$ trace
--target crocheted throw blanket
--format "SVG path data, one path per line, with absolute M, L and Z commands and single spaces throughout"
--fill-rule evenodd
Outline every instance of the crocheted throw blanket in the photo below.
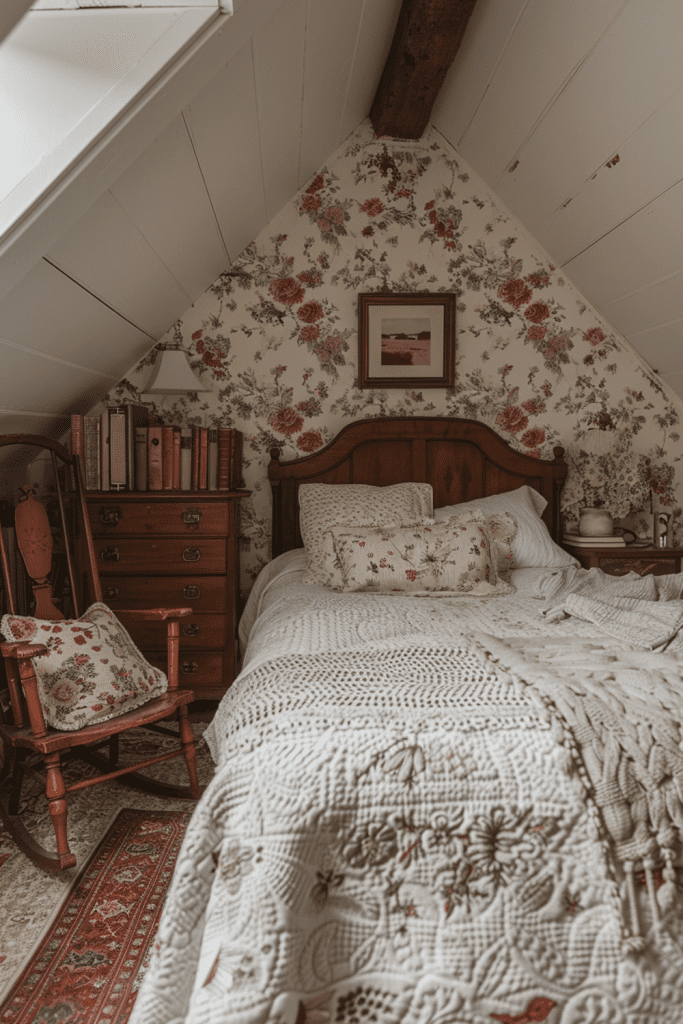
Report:
M 604 824 L 610 836 L 612 852 L 625 868 L 633 938 L 640 932 L 633 892 L 635 865 L 643 864 L 651 900 L 651 919 L 657 928 L 660 914 L 673 908 L 677 895 L 674 862 L 683 838 L 683 660 L 674 654 L 647 652 L 615 646 L 612 641 L 552 639 L 538 640 L 503 640 L 489 636 L 480 638 L 488 654 L 529 688 L 565 727 L 566 743 L 581 755 L 573 760 L 585 769 Z M 656 897 L 652 870 L 655 864 L 663 865 Z
M 588 570 L 567 567 L 548 576 L 542 588 L 546 601 L 544 614 L 549 621 L 555 621 L 563 614 L 575 616 L 594 623 L 600 631 L 625 642 L 651 650 L 664 647 L 677 637 L 683 625 L 683 573 L 660 576 L 639 576 L 633 572 L 624 577 L 613 577 L 596 568 Z
M 345 649 L 256 659 L 224 700 L 211 740 L 221 749 L 221 763 L 190 824 L 131 1024 L 331 1024 L 336 1021 L 381 1024 L 520 1024 L 547 1021 L 551 1024 L 680 1024 L 683 1001 L 683 917 L 677 904 L 671 858 L 680 825 L 679 666 L 672 656 L 647 656 L 608 645 L 505 642 L 457 635 L 457 600 L 449 629 L 441 606 L 436 624 L 428 630 L 430 610 L 422 607 L 423 629 Z M 665 901 L 654 901 L 659 863 L 634 864 L 623 881 L 619 860 L 650 855 L 664 854 Z M 288 619 L 296 643 L 298 624 Z

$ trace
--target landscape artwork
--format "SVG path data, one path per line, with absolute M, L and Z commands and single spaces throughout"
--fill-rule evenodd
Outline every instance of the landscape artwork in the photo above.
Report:
M 377 292 L 360 294 L 358 298 L 359 388 L 423 388 L 452 387 L 454 380 L 455 346 L 455 294 L 422 292 L 406 293 Z
M 394 318 L 382 320 L 381 335 L 381 362 L 383 366 L 395 365 L 430 366 L 431 339 L 431 321 L 427 318 Z

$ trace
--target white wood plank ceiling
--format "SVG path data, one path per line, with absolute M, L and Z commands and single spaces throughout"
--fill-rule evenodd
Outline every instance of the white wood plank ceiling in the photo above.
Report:
M 584 294 L 677 393 L 683 396 L 683 4 L 676 0 L 482 0 L 478 2 L 461 49 L 434 108 L 432 123 L 479 173 Z
M 401 0 L 234 0 L 231 18 L 228 0 L 163 4 L 165 8 L 212 9 L 205 25 L 145 83 L 117 120 L 0 241 L 0 428 L 61 432 L 68 412 L 87 409 L 174 323 L 368 114 L 395 28 Z M 683 387 L 683 3 L 672 0 L 479 0 L 463 43 L 433 112 L 433 124 L 478 172 L 595 305 L 680 395 Z M 39 17 L 64 7 L 63 16 L 82 17 L 85 0 L 40 0 Z M 139 3 L 126 0 L 126 8 L 86 12 L 91 18 L 133 15 Z M 159 0 L 139 0 L 145 8 L 161 7 Z
M 36 215 L 0 239 L 0 431 L 33 429 L 42 422 L 42 432 L 62 432 L 69 412 L 87 410 L 175 322 L 368 114 L 392 38 L 402 0 L 233 0 L 234 16 L 221 15 L 215 0 L 215 20 L 203 37 L 168 70 L 164 89 L 142 91 L 132 116 L 91 156 L 87 155 L 66 187 L 42 198 Z M 39 0 L 30 16 L 77 18 L 135 16 L 136 10 L 79 12 L 77 0 Z

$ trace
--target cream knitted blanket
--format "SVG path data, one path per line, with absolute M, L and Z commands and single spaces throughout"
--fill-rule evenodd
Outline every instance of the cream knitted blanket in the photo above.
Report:
M 661 912 L 670 910 L 677 896 L 675 861 L 683 846 L 683 661 L 674 654 L 647 652 L 617 646 L 612 641 L 562 640 L 501 640 L 490 636 L 479 638 L 484 651 L 533 693 L 566 727 L 566 742 L 578 751 L 593 794 L 610 837 L 612 849 L 626 871 L 632 936 L 640 932 L 634 893 L 634 869 L 645 868 L 653 921 L 657 923 Z M 652 870 L 656 864 L 662 866 L 662 884 L 655 895 Z
M 556 621 L 565 613 L 594 623 L 604 633 L 623 641 L 651 650 L 667 646 L 678 634 L 683 624 L 683 573 L 660 576 L 639 576 L 633 572 L 624 577 L 612 577 L 597 569 L 584 570 L 571 566 L 548 576 L 542 588 L 547 603 L 543 613 L 549 621 Z

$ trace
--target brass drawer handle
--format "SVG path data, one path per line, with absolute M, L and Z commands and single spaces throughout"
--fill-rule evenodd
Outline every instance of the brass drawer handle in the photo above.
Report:
M 116 599 L 119 594 L 119 588 L 115 586 L 112 586 L 104 588 L 103 593 L 103 597 L 106 599 Z
M 116 526 L 119 520 L 122 516 L 122 510 L 118 507 L 100 507 L 99 516 L 101 523 L 105 526 Z
M 200 598 L 201 594 L 200 588 L 195 585 L 188 585 L 183 588 L 182 594 L 185 598 L 195 600 Z
M 100 554 L 103 561 L 119 561 L 120 555 L 118 548 L 110 545 L 105 549 L 101 550 Z
M 187 562 L 196 561 L 200 560 L 200 550 L 195 547 L 187 547 L 183 552 L 183 560 Z
M 190 525 L 199 524 L 201 516 L 201 509 L 196 507 L 184 509 L 181 516 L 183 524 Z
M 182 632 L 183 636 L 188 637 L 196 637 L 200 635 L 200 626 L 195 623 L 189 623 L 182 626 Z
M 181 665 L 181 671 L 185 674 L 192 674 L 197 672 L 199 668 L 198 663 L 194 662 L 183 662 Z

